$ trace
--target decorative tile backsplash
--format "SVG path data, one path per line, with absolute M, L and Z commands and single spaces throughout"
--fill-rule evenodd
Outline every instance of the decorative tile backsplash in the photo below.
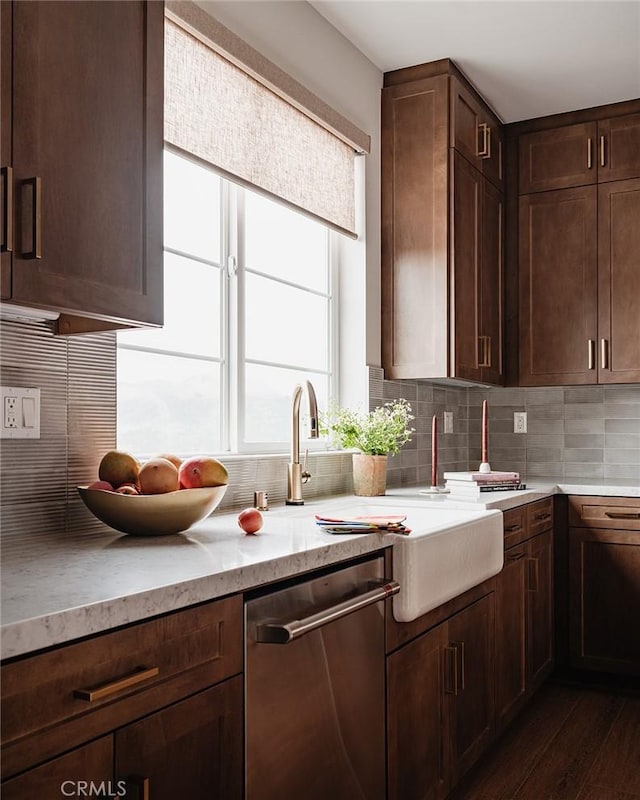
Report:
M 469 389 L 469 457 L 473 463 L 480 458 L 480 425 L 482 399 L 488 399 L 489 405 L 491 467 L 495 469 L 516 469 L 530 479 L 540 476 L 555 476 L 565 478 L 623 479 L 640 484 L 640 385 L 550 388 Z M 517 411 L 526 411 L 528 424 L 526 434 L 513 434 L 513 414 Z
M 404 396 L 411 404 L 415 415 L 413 439 L 399 455 L 389 459 L 388 485 L 429 485 L 431 454 L 431 417 L 436 413 L 439 425 L 439 472 L 474 468 L 480 459 L 480 418 L 482 399 L 489 399 L 491 465 L 495 469 L 517 469 L 527 479 L 543 476 L 570 478 L 618 478 L 640 483 L 640 386 L 514 389 L 489 389 L 441 386 L 421 381 L 386 381 L 380 368 L 370 368 L 370 408 Z M 0 451 L 0 510 L 3 536 L 41 531 L 90 530 L 99 526 L 77 497 L 76 485 L 92 481 L 101 455 L 116 444 L 116 340 L 113 332 L 65 338 L 53 336 L 48 323 L 2 322 L 0 329 L 0 377 L 3 385 L 41 388 L 41 438 L 37 440 L 2 440 Z M 258 457 L 233 457 L 224 460 L 230 472 L 230 486 L 220 509 L 233 510 L 252 503 L 254 489 L 266 489 L 273 504 L 285 500 L 287 455 Z M 307 498 L 352 491 L 350 454 L 321 453 L 309 455 L 309 469 L 313 476 L 303 492 Z M 513 411 L 527 411 L 528 434 L 513 434 Z M 453 413 L 453 433 L 443 434 L 443 411 Z

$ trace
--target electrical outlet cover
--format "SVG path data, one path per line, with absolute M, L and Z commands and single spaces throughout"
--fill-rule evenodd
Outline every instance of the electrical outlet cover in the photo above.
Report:
M 1 387 L 2 425 L 0 427 L 0 438 L 21 439 L 40 439 L 40 389 L 23 387 Z

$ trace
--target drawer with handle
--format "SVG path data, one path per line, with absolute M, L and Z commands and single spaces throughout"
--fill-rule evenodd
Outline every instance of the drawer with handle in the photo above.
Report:
M 526 506 L 521 506 L 516 508 L 510 509 L 504 512 L 503 516 L 504 544 L 505 550 L 518 544 L 527 538 L 527 521 Z
M 550 497 L 530 504 L 526 507 L 527 513 L 528 532 L 530 536 L 536 535 L 552 528 L 553 524 L 553 498 Z
M 150 695 L 152 704 L 162 704 L 162 698 L 175 699 L 175 685 L 186 673 L 190 676 L 177 691 L 190 692 L 217 682 L 242 670 L 242 600 L 237 596 L 197 606 L 4 664 L 1 669 L 2 725 L 2 747 L 39 731 L 80 719 L 85 728 L 93 731 L 126 721 L 127 717 L 147 710 L 143 695 Z
M 569 523 L 571 527 L 582 527 L 621 530 L 640 531 L 640 497 L 634 498 L 579 496 L 570 496 L 569 501 Z

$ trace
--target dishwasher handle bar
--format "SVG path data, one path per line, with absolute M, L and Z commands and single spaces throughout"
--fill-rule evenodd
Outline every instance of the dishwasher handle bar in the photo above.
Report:
M 394 595 L 400 591 L 400 584 L 393 580 L 384 579 L 368 582 L 368 591 L 346 600 L 302 619 L 296 619 L 286 622 L 268 622 L 256 625 L 256 643 L 287 644 L 294 640 L 323 626 Z M 376 585 L 374 589 L 369 588 L 372 584 Z

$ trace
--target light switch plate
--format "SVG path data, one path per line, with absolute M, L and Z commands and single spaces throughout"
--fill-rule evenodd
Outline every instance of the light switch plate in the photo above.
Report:
M 445 411 L 443 416 L 444 422 L 444 434 L 453 433 L 453 412 L 449 412 Z
M 0 407 L 2 411 L 2 424 L 0 428 L 0 438 L 21 439 L 40 439 L 40 389 L 36 388 L 16 387 L 1 387 L 1 398 Z

